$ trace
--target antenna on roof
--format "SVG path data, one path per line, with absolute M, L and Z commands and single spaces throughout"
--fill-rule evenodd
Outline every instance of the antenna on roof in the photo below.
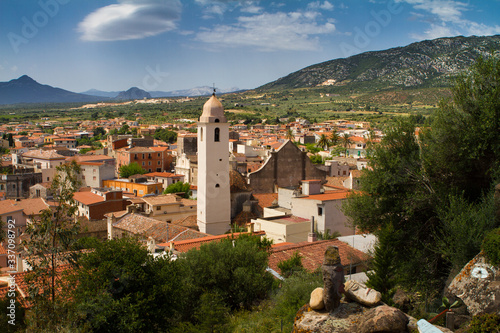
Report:
M 216 92 L 215 83 L 213 83 L 213 84 L 213 95 L 214 97 Z

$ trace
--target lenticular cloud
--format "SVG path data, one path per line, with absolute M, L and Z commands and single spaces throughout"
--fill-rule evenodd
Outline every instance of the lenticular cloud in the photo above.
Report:
M 180 18 L 182 6 L 179 0 L 124 0 L 117 4 L 103 7 L 88 15 L 78 26 L 78 30 L 81 34 L 81 39 L 88 41 L 108 41 L 138 39 L 159 34 L 160 33 L 176 29 L 176 23 Z

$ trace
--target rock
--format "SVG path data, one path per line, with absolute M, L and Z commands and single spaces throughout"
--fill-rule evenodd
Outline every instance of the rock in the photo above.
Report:
M 488 263 L 484 255 L 480 253 L 467 264 L 453 280 L 449 286 L 447 292 L 460 298 L 466 306 L 470 314 L 475 315 L 483 313 L 496 313 L 500 312 L 500 271 L 499 267 L 495 267 Z
M 341 302 L 338 308 L 334 312 L 330 313 L 323 311 L 314 311 L 307 305 L 302 307 L 297 313 L 294 323 L 292 333 L 344 333 L 357 332 L 356 330 L 355 323 L 358 322 L 359 318 L 367 308 L 357 303 L 353 303 Z
M 396 306 L 396 307 L 405 312 L 408 311 L 410 303 L 410 299 L 406 293 L 406 292 L 401 289 L 397 289 L 393 297 L 393 301 Z
M 340 260 L 340 257 L 338 248 L 334 246 L 330 246 L 326 249 L 322 269 L 324 286 L 323 295 L 323 300 L 326 311 L 333 311 L 339 306 L 342 295 L 344 291 L 344 270 Z
M 318 288 L 314 289 L 311 293 L 310 301 L 309 303 L 310 307 L 314 310 L 321 310 L 324 308 L 323 295 L 323 288 Z
M 388 333 L 392 332 L 397 333 L 407 331 L 408 317 L 401 311 L 395 308 L 386 305 L 382 305 L 369 310 L 360 319 L 358 327 L 358 332 L 363 333 L 372 333 L 381 332 Z
M 373 289 L 367 287 L 363 284 L 354 280 L 350 280 L 345 283 L 344 289 L 345 287 L 345 296 L 352 300 L 360 303 L 367 306 L 374 306 L 380 303 L 382 297 L 381 293 Z

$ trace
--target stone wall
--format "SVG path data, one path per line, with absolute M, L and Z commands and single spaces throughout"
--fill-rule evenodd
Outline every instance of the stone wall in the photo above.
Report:
M 319 169 L 312 163 L 305 152 L 303 152 L 290 141 L 288 141 L 276 151 L 271 152 L 269 158 L 259 170 L 248 174 L 249 184 L 255 193 L 273 193 L 277 191 L 277 187 L 282 187 L 299 186 L 302 180 L 311 179 L 318 179 L 324 182 L 326 178 L 326 172 Z

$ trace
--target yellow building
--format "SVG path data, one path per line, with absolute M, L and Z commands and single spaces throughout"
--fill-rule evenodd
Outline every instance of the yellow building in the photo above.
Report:
M 163 189 L 161 183 L 153 182 L 134 182 L 127 179 L 116 179 L 112 180 L 103 180 L 103 187 L 111 188 L 117 190 L 122 190 L 126 194 L 131 194 L 135 196 L 142 197 L 148 194 L 158 194 L 162 193 Z

